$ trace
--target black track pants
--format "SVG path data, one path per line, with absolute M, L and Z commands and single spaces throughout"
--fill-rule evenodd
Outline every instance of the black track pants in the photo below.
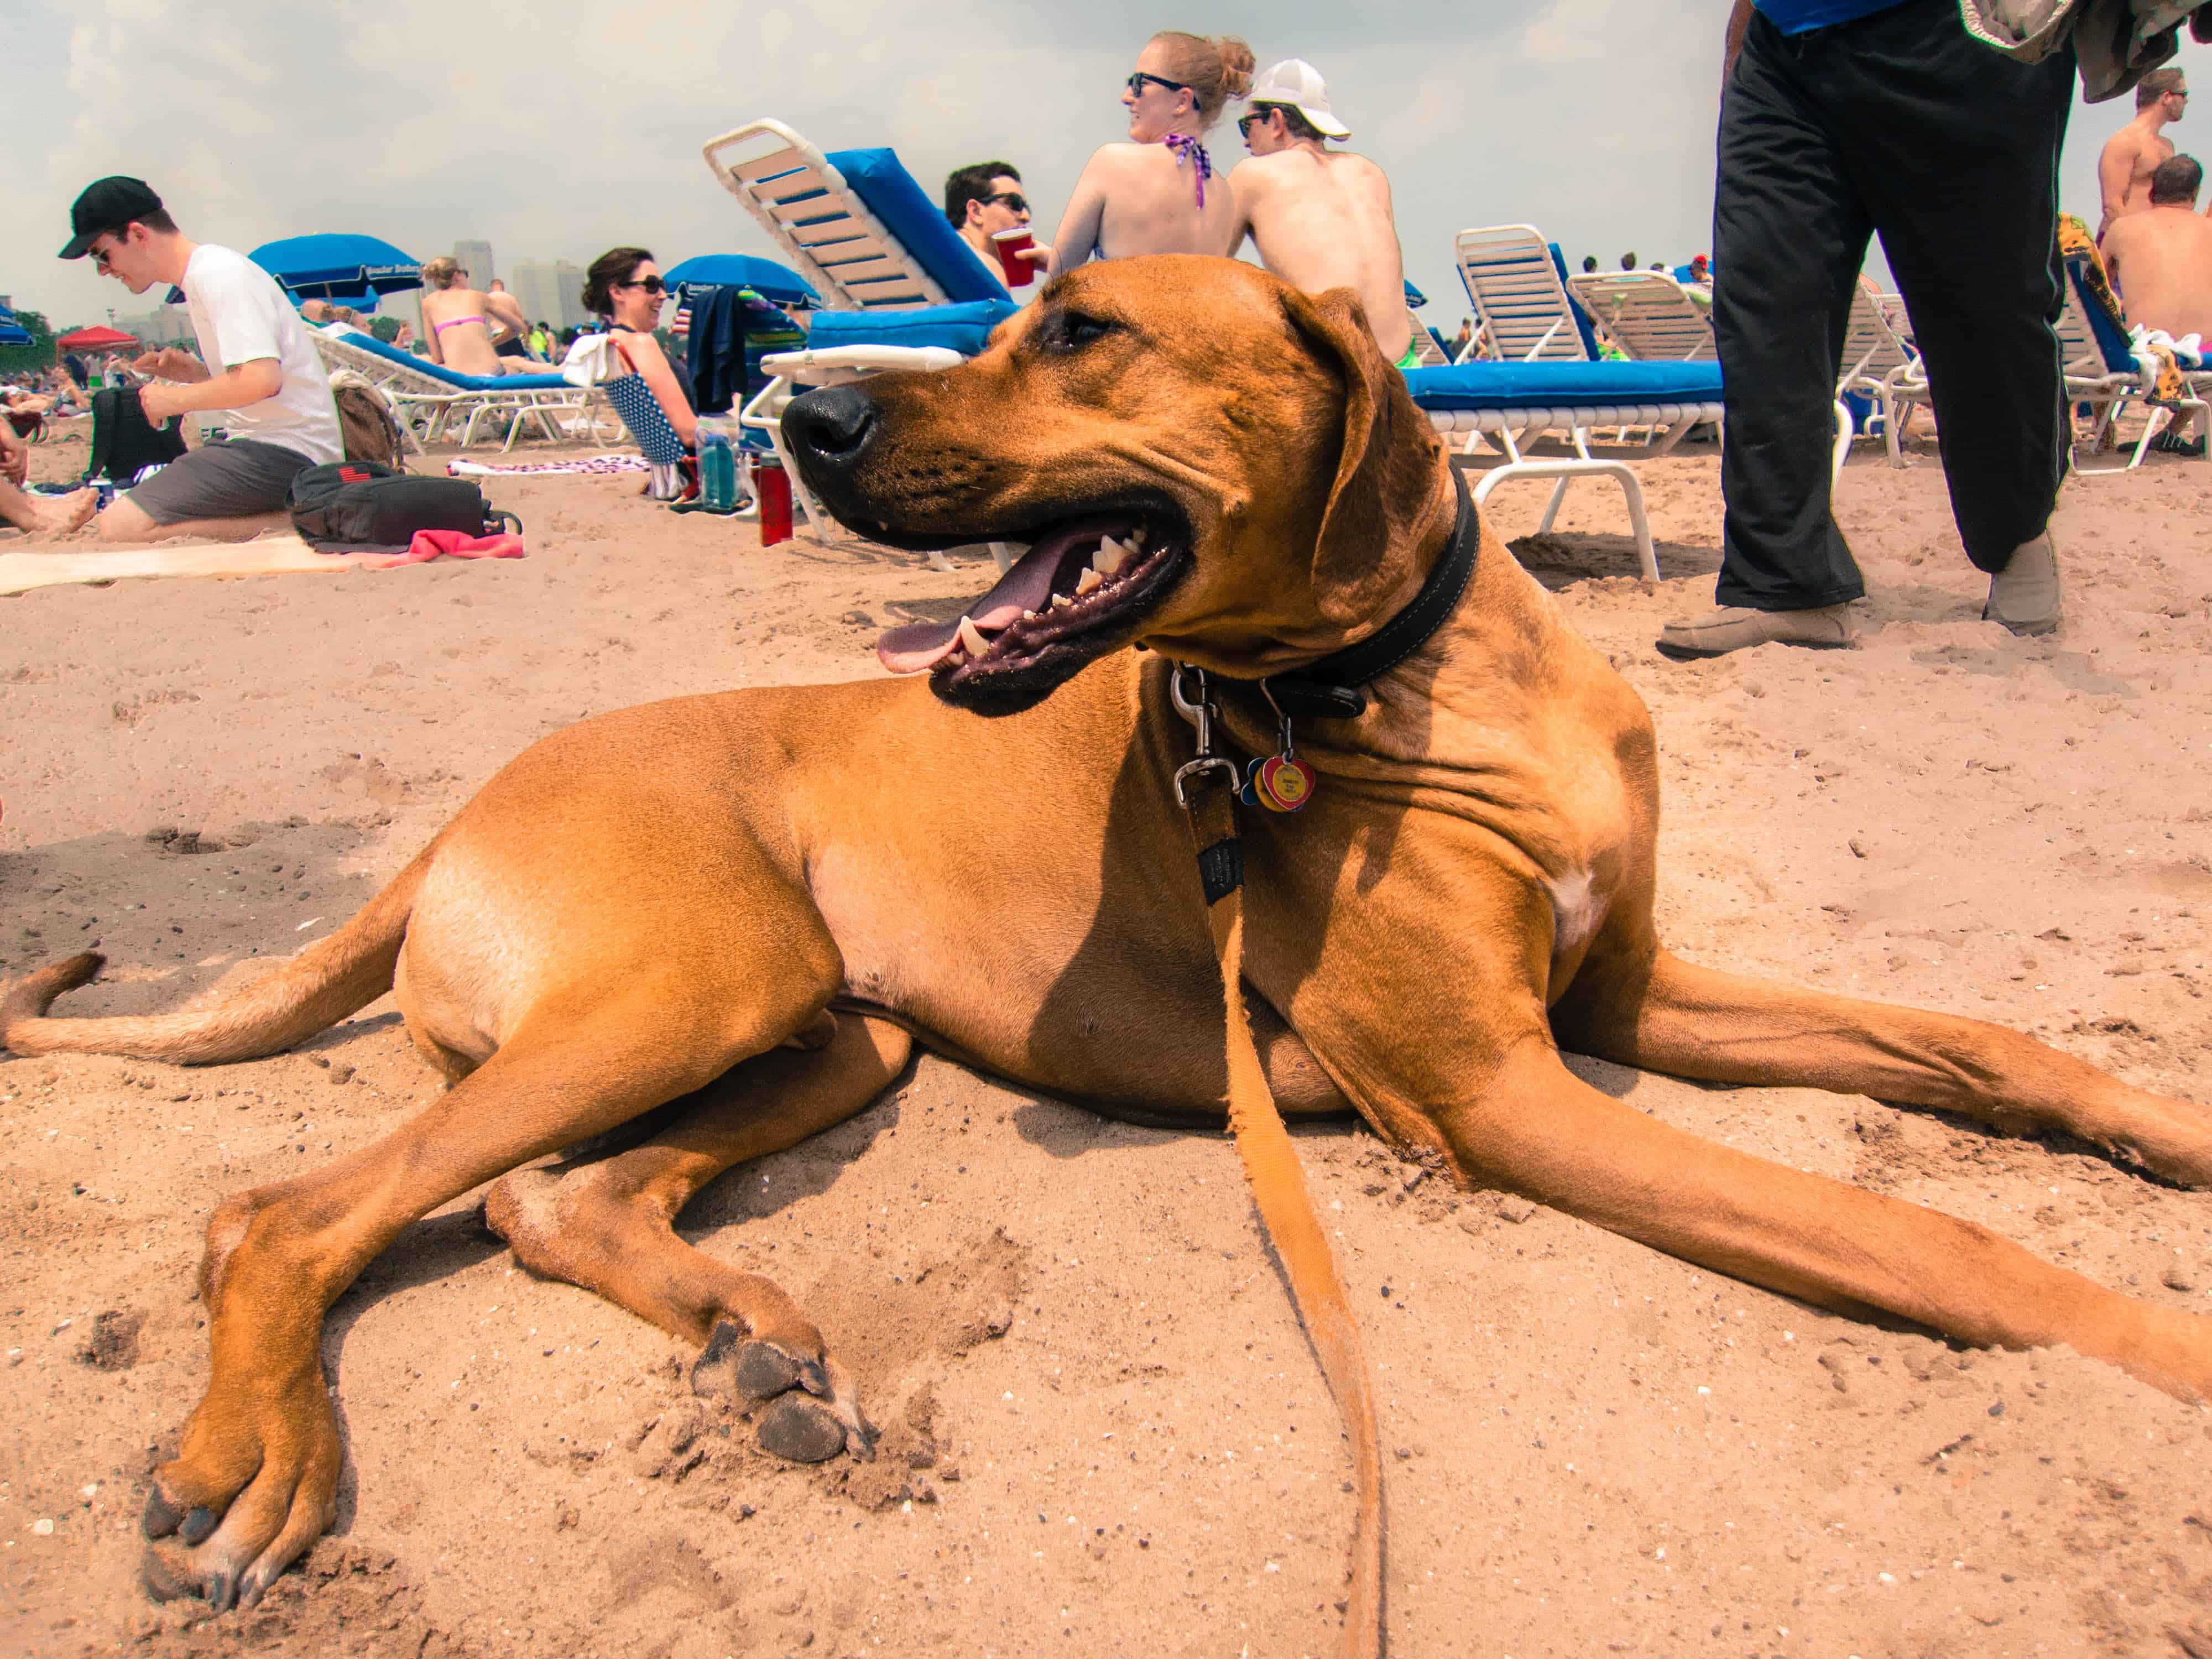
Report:
M 1724 377 L 1724 559 L 1716 589 L 1718 603 L 1777 611 L 1832 605 L 1863 596 L 1863 578 L 1830 512 L 1834 392 L 1851 297 L 1871 233 L 1879 231 L 1926 366 L 1954 518 L 1972 562 L 1993 574 L 2046 526 L 2069 446 L 2055 324 L 2061 313 L 2063 271 L 2055 242 L 2058 158 L 2072 100 L 2072 50 L 2025 66 L 1971 39 L 1952 0 L 1911 0 L 1856 21 L 1790 37 L 1756 14 L 1725 90 L 1719 133 L 1714 235 L 1716 337 Z

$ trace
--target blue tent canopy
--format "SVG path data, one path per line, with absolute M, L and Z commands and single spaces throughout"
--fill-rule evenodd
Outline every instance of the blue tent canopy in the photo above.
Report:
M 283 285 L 295 302 L 313 298 L 350 303 L 370 301 L 382 293 L 421 288 L 420 262 L 381 239 L 362 235 L 331 234 L 286 239 L 263 245 L 248 256 Z
M 818 307 L 821 302 L 816 292 L 800 276 L 775 262 L 758 257 L 738 254 L 700 255 L 684 260 L 663 273 L 663 280 L 671 289 L 730 286 L 750 288 L 770 302 L 783 305 L 803 304 Z

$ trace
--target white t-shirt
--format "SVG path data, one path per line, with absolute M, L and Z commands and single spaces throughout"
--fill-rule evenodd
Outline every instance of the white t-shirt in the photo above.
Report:
M 240 410 L 223 411 L 222 423 L 233 437 L 291 447 L 318 464 L 343 459 L 343 439 L 326 372 L 308 337 L 306 327 L 276 280 L 235 250 L 203 243 L 191 254 L 182 284 L 203 361 L 215 374 L 246 362 L 276 360 L 283 377 L 277 395 Z

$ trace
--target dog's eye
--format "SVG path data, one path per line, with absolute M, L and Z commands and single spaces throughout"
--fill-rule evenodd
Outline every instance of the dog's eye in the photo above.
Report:
M 1117 331 L 1118 325 L 1079 313 L 1061 313 L 1052 319 L 1045 331 L 1047 344 L 1058 349 L 1072 350 L 1085 347 Z

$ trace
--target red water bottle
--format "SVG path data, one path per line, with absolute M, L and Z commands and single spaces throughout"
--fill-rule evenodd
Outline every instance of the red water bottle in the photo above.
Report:
M 764 457 L 757 465 L 756 480 L 759 504 L 762 546 L 766 547 L 793 538 L 793 511 L 791 482 L 778 460 Z

